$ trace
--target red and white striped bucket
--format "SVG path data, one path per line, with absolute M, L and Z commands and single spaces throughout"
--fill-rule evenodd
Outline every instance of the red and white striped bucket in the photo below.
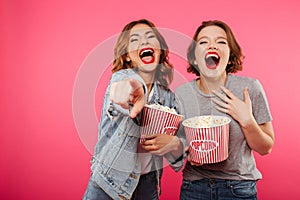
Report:
M 143 109 L 142 123 L 141 130 L 141 135 L 140 142 L 142 142 L 145 140 L 145 136 L 148 135 L 157 134 L 161 134 L 176 135 L 178 129 L 180 125 L 180 123 L 183 118 L 183 116 L 178 114 L 173 113 L 145 106 Z
M 221 116 L 200 116 L 187 119 L 183 122 L 184 128 L 186 135 L 187 143 L 189 146 L 189 154 L 192 162 L 203 164 L 215 163 L 223 161 L 228 158 L 228 151 L 229 129 L 229 124 L 231 120 L 227 117 Z M 218 123 L 207 126 L 203 125 L 195 126 L 195 122 L 200 121 L 204 118 L 210 117 L 210 120 L 220 122 Z

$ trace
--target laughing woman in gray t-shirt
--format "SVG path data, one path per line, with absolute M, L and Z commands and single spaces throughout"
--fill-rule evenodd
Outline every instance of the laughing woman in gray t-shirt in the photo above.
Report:
M 183 85 L 176 90 L 176 94 L 179 101 L 179 105 L 180 113 L 187 118 L 202 115 L 211 115 L 209 114 L 228 116 L 231 120 L 229 134 L 229 156 L 225 161 L 212 164 L 200 164 L 190 161 L 189 157 L 183 172 L 183 183 L 181 187 L 180 200 L 220 199 L 257 199 L 256 181 L 263 177 L 257 168 L 252 152 L 252 149 L 261 155 L 265 155 L 270 153 L 274 144 L 274 134 L 272 124 L 272 119 L 265 93 L 262 86 L 258 80 L 251 78 L 243 77 L 231 74 L 242 70 L 243 55 L 240 47 L 235 38 L 233 33 L 228 25 L 220 21 L 206 21 L 198 28 L 188 49 L 188 56 L 189 66 L 187 72 L 197 74 L 197 79 Z

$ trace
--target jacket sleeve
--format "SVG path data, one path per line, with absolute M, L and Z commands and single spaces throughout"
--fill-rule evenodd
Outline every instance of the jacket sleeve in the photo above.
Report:
M 171 152 L 164 155 L 164 156 L 172 168 L 177 172 L 183 167 L 184 163 L 185 155 L 186 141 L 185 132 L 184 132 L 182 124 L 180 124 L 180 126 L 178 130 L 176 135 L 180 140 L 183 146 L 183 150 L 181 156 L 177 157 L 174 156 Z M 175 95 L 172 95 L 173 100 L 172 101 L 173 106 L 179 114 L 183 114 L 181 111 L 180 103 L 179 98 L 175 97 Z
M 121 106 L 110 101 L 108 97 L 109 97 L 110 88 L 112 83 L 122 81 L 126 79 L 134 79 L 139 81 L 142 83 L 145 90 L 145 96 L 148 93 L 146 85 L 142 78 L 134 71 L 131 69 L 124 69 L 126 70 L 121 70 L 113 74 L 108 86 L 105 96 L 107 97 L 104 105 L 106 110 L 106 112 L 110 119 L 111 119 L 115 116 L 122 115 L 129 115 L 129 110 L 127 109 L 122 108 Z

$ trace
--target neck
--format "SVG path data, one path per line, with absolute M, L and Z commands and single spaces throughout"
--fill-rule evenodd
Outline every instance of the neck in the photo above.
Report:
M 197 80 L 197 83 L 199 88 L 203 93 L 208 94 L 212 94 L 212 90 L 219 90 L 220 88 L 220 86 L 224 86 L 226 81 L 227 76 L 225 73 L 225 76 L 214 78 L 209 78 L 202 76 Z
M 147 83 L 147 88 L 149 95 L 150 93 L 150 92 L 153 86 L 153 83 L 149 83 L 148 85 Z
M 139 74 L 143 79 L 145 82 L 147 86 L 147 87 L 149 94 L 151 90 L 153 85 L 155 75 L 154 73 L 150 74 L 152 73 L 147 73 L 139 72 Z

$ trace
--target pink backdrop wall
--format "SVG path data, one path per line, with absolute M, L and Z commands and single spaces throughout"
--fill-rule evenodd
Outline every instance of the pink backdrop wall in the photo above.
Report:
M 219 19 L 228 23 L 232 28 L 246 56 L 244 71 L 239 74 L 258 78 L 265 88 L 273 116 L 276 141 L 272 154 L 263 157 L 256 155 L 258 167 L 263 172 L 263 180 L 258 182 L 259 199 L 295 199 L 300 197 L 299 182 L 300 157 L 298 153 L 300 149 L 300 135 L 298 130 L 300 93 L 299 85 L 300 21 L 299 4 L 297 0 L 250 1 L 246 3 L 238 0 L 226 1 L 222 0 L 212 1 L 186 0 L 181 3 L 157 0 L 143 2 L 139 1 L 33 1 L 0 0 L 0 7 L 0 81 L 0 109 L 1 113 L 0 158 L 0 199 L 80 199 L 85 189 L 89 176 L 90 159 L 92 148 L 96 141 L 98 120 L 104 87 L 108 79 L 105 75 L 109 73 L 109 60 L 104 60 L 112 55 L 111 43 L 125 24 L 134 19 L 148 18 L 158 26 L 169 30 L 165 36 L 171 48 L 186 47 L 185 36 L 191 37 L 195 30 L 202 20 Z M 178 199 L 181 175 L 172 171 L 167 166 L 163 179 L 163 189 L 162 200 Z M 185 73 L 184 53 L 176 50 L 171 55 L 176 71 L 177 83 L 194 78 Z M 171 36 L 183 36 L 182 45 Z

